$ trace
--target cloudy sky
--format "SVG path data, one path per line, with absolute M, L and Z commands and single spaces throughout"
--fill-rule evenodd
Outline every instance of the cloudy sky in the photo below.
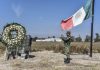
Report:
M 27 32 L 27 34 L 29 34 L 33 36 L 33 37 L 36 36 L 46 37 L 49 36 L 60 36 L 61 34 L 65 34 L 66 31 L 62 31 L 60 25 L 60 23 L 62 19 L 66 19 L 71 16 L 86 3 L 86 0 L 0 0 L 0 32 L 2 32 L 3 26 L 4 26 L 8 23 L 16 22 L 21 24 L 26 28 Z M 90 36 L 90 28 L 91 22 L 91 18 L 85 21 L 80 25 L 71 29 L 72 35 L 78 36 L 81 35 L 84 39 L 85 35 L 89 34 Z M 100 4 L 100 0 L 96 0 L 95 5 L 95 13 L 94 30 L 94 35 L 96 32 L 100 33 L 100 21 L 99 17 L 100 19 L 100 13 L 99 15 L 100 9 L 99 10 Z

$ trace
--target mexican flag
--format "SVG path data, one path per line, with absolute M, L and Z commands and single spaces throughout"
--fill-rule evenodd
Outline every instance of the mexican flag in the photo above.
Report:
M 67 19 L 61 21 L 61 26 L 63 30 L 68 30 L 74 27 L 75 26 L 79 25 L 80 24 L 85 20 L 92 16 L 92 1 L 94 0 L 87 0 L 87 2 L 85 6 L 80 8 L 75 14 Z

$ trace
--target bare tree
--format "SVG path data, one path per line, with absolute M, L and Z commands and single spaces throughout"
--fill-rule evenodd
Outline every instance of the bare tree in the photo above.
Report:
M 78 36 L 80 37 L 76 37 L 76 42 L 82 42 L 82 39 L 80 35 Z
M 89 35 L 86 35 L 85 42 L 90 42 L 91 38 Z
M 100 40 L 100 36 L 97 32 L 96 35 L 95 33 L 96 37 L 94 40 L 95 42 L 99 42 Z

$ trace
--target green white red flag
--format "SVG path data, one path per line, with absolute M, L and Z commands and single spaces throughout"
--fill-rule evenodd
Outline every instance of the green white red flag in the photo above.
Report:
M 85 6 L 80 8 L 74 15 L 67 19 L 61 21 L 61 26 L 63 30 L 68 30 L 74 27 L 75 26 L 79 25 L 80 24 L 85 20 L 89 18 L 92 14 L 91 11 L 92 13 L 92 1 L 94 0 L 88 0 Z

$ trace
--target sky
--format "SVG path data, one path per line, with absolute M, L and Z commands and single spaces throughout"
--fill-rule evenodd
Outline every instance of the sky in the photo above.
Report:
M 71 16 L 84 5 L 85 5 L 86 1 L 87 0 L 0 0 L 0 31 L 2 34 L 3 27 L 8 23 L 16 22 L 24 26 L 26 29 L 28 36 L 29 34 L 33 36 L 34 37 L 36 36 L 41 37 L 56 36 L 58 37 L 62 35 L 60 34 L 64 34 L 65 36 L 66 31 L 63 31 L 61 28 L 60 24 L 62 19 L 66 19 L 70 17 Z M 90 19 L 84 21 L 82 24 L 75 27 L 70 30 L 71 31 L 73 36 L 77 36 L 76 37 L 80 35 L 80 37 L 81 35 L 84 39 L 86 34 L 90 35 L 91 23 L 91 18 L 88 18 Z M 99 25 L 100 19 L 100 13 L 99 15 L 100 9 L 99 10 L 100 4 L 100 0 L 96 0 L 95 5 L 95 9 L 94 26 L 94 36 L 96 32 L 97 33 L 100 33 L 100 23 Z

